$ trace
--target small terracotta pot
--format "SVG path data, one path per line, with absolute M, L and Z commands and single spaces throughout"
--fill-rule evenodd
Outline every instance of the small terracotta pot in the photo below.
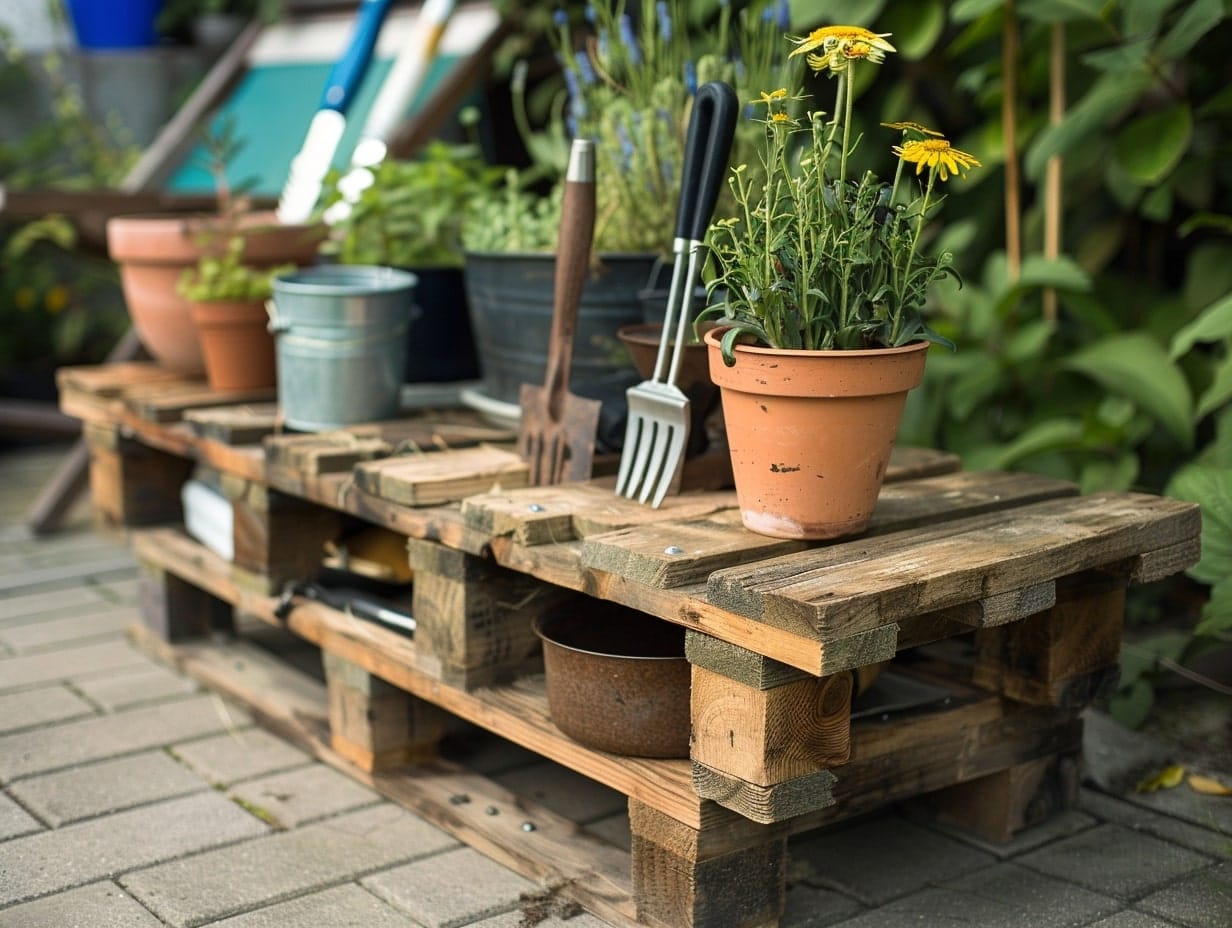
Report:
M 275 341 L 268 327 L 269 320 L 264 301 L 192 301 L 191 310 L 202 347 L 207 380 L 211 389 L 226 390 L 271 387 L 276 386 Z
M 122 289 L 133 326 L 146 349 L 162 366 L 187 375 L 200 375 L 204 370 L 204 360 L 189 301 L 178 293 L 177 284 L 184 270 L 195 265 L 203 254 L 221 254 L 226 243 L 217 215 L 193 215 L 114 216 L 107 223 L 108 254 L 119 266 Z M 242 221 L 246 237 L 243 261 L 253 267 L 271 267 L 286 263 L 302 266 L 312 264 L 327 230 L 322 225 L 279 225 L 273 212 L 246 214 Z
M 719 341 L 722 329 L 706 333 L 712 379 L 720 388 L 737 496 L 745 527 L 764 535 L 797 539 L 830 539 L 861 532 L 867 527 L 878 497 L 909 390 L 921 383 L 928 347 L 927 341 L 890 349 L 827 351 L 782 350 L 744 345 L 735 346 L 736 363 L 729 368 L 723 361 Z

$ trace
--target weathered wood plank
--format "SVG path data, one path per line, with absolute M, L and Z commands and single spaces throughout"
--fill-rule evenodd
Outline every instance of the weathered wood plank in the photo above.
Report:
M 1201 518 L 1195 504 L 1135 493 L 1109 493 L 1071 499 L 1052 500 L 942 524 L 903 534 L 857 540 L 714 572 L 708 582 L 708 600 L 722 608 L 781 627 L 808 629 L 824 636 L 871 628 L 915 614 L 948 608 L 1138 556 L 1145 551 L 1172 547 L 1198 536 Z
M 244 403 L 236 405 L 214 406 L 186 410 L 183 417 L 196 435 L 231 445 L 253 444 L 259 442 L 266 436 L 275 432 L 279 424 L 279 408 L 277 403 Z
M 582 553 L 583 565 L 622 574 L 649 586 L 670 587 L 702 579 L 715 570 L 815 547 L 810 543 L 762 536 L 742 528 L 738 513 L 729 511 L 685 524 L 677 520 L 588 537 Z M 963 472 L 884 485 L 865 537 L 882 535 L 1042 500 L 1075 495 L 1078 489 L 1071 483 L 1037 475 L 994 472 Z
M 411 506 L 429 506 L 458 501 L 467 496 L 507 487 L 525 486 L 529 480 L 529 467 L 511 446 L 480 445 L 470 448 L 403 455 L 357 464 L 353 472 L 357 485 L 363 490 L 395 503 Z
M 182 420 L 186 412 L 191 409 L 232 404 L 259 403 L 273 400 L 276 396 L 276 388 L 270 387 L 229 390 L 213 390 L 204 382 L 169 382 L 136 385 L 124 390 L 123 402 L 126 409 L 139 419 L 153 423 L 168 423 Z

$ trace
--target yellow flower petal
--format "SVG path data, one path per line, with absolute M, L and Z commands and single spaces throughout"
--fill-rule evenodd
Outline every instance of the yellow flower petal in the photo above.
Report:
M 1140 793 L 1153 792 L 1163 789 L 1171 789 L 1177 787 L 1184 780 L 1185 774 L 1184 767 L 1177 765 L 1172 765 L 1165 768 L 1152 776 L 1143 779 L 1136 786 L 1136 791 Z
M 806 36 L 790 39 L 797 46 L 790 56 L 807 53 L 823 47 L 828 51 L 838 47 L 856 42 L 862 42 L 884 53 L 896 51 L 895 47 L 885 40 L 891 33 L 878 34 L 859 26 L 837 25 L 818 28 Z

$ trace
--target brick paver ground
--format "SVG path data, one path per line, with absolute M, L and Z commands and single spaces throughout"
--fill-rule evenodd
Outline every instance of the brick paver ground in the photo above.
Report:
M 232 928 L 527 928 L 525 896 L 546 888 L 505 868 L 254 724 L 246 713 L 131 648 L 122 629 L 136 614 L 135 567 L 122 544 L 90 532 L 88 501 L 72 511 L 65 530 L 49 539 L 31 539 L 21 524 L 25 508 L 56 458 L 56 449 L 0 450 L 0 823 L 0 925 L 10 928 L 213 926 Z M 1127 797 L 1087 785 L 1076 809 L 1001 846 L 917 821 L 894 809 L 792 840 L 785 928 L 895 928 L 899 926 L 1009 928 L 1229 928 L 1232 924 L 1232 801 L 1185 795 Z M 503 742 L 477 743 L 467 763 L 625 848 L 630 837 L 620 795 Z M 1110 749 L 1105 720 L 1087 727 L 1101 739 L 1093 756 L 1103 764 L 1107 754 L 1162 761 L 1158 747 L 1136 736 Z M 540 923 L 546 928 L 603 928 L 595 916 L 562 910 Z

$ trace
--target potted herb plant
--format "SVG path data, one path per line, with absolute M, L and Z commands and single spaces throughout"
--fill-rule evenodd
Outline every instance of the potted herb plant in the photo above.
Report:
M 468 313 L 462 269 L 463 262 L 462 227 L 480 202 L 491 195 L 503 171 L 486 165 L 477 145 L 456 145 L 435 140 L 414 160 L 387 159 L 372 169 L 368 185 L 348 198 L 343 175 L 333 175 L 323 214 L 331 224 L 331 235 L 321 247 L 321 254 L 341 264 L 397 267 L 416 274 L 415 313 L 408 332 L 406 379 L 411 382 L 457 382 L 478 378 L 479 364 Z
M 885 35 L 854 26 L 828 26 L 791 41 L 813 71 L 829 75 L 837 85 L 833 115 L 807 108 L 805 96 L 782 89 L 762 93 L 756 102 L 764 135 L 758 178 L 741 163 L 728 178 L 738 208 L 735 215 L 712 224 L 707 243 L 718 269 L 709 287 L 723 299 L 701 315 L 719 317 L 720 326 L 706 334 L 712 379 L 720 388 L 737 494 L 746 528 L 782 537 L 821 539 L 858 533 L 867 526 L 879 492 L 908 391 L 921 383 L 928 346 L 942 340 L 927 327 L 921 314 L 931 284 L 955 273 L 951 254 L 928 255 L 922 245 L 924 229 L 941 201 L 939 184 L 980 164 L 932 130 L 913 123 L 886 124 L 899 135 L 893 181 L 853 169 L 853 88 L 859 69 L 876 66 L 894 49 Z
M 228 240 L 224 253 L 203 255 L 195 267 L 184 272 L 178 284 L 179 293 L 190 301 L 192 315 L 201 343 L 207 380 L 211 388 L 222 390 L 272 387 L 276 385 L 275 342 L 269 329 L 266 302 L 272 296 L 272 277 L 295 270 L 293 264 L 285 264 L 270 268 L 255 268 L 245 263 L 245 237 L 236 233 Z
M 596 147 L 597 206 L 593 268 L 583 293 L 573 356 L 573 381 L 581 392 L 624 401 L 624 389 L 638 379 L 616 334 L 622 326 L 643 322 L 644 308 L 639 295 L 657 275 L 657 263 L 671 252 L 687 128 L 694 92 L 707 80 L 724 79 L 741 89 L 783 79 L 788 63 L 777 41 L 786 25 L 786 2 L 763 0 L 739 12 L 726 2 L 691 4 L 678 0 L 594 0 L 586 6 L 587 24 L 572 24 L 563 10 L 557 13 L 552 39 L 565 86 L 544 132 L 532 131 L 524 102 L 525 82 L 515 73 L 513 112 L 534 164 L 529 172 L 513 173 L 501 193 L 485 202 L 465 233 L 467 287 L 488 392 L 492 398 L 516 404 L 521 382 L 543 382 L 551 308 L 552 267 L 559 224 L 560 182 L 571 137 L 592 138 Z M 546 197 L 535 192 L 545 176 L 552 185 Z
M 123 293 L 133 326 L 145 348 L 159 364 L 186 375 L 200 375 L 206 368 L 189 300 L 178 290 L 182 274 L 207 255 L 222 256 L 238 234 L 242 239 L 241 263 L 256 270 L 286 264 L 305 265 L 313 263 L 326 230 L 322 223 L 280 224 L 272 211 L 252 210 L 249 199 L 235 194 L 227 180 L 226 167 L 241 143 L 235 138 L 233 124 L 225 123 L 205 138 L 208 166 L 214 178 L 218 204 L 217 213 L 116 216 L 107 222 L 107 241 L 110 257 L 119 267 Z

